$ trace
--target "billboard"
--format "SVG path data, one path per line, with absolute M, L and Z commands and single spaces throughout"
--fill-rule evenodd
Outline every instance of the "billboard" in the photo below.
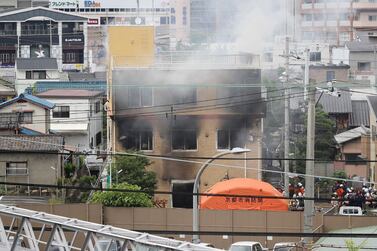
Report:
M 154 28 L 151 26 L 110 26 L 108 29 L 108 39 L 109 51 L 110 55 L 113 59 L 114 66 L 147 66 L 153 63 L 154 59 Z
M 168 8 L 170 5 L 170 0 L 50 0 L 49 3 L 50 8 L 78 8 L 76 7 L 83 8 L 137 8 L 139 2 L 139 8 Z

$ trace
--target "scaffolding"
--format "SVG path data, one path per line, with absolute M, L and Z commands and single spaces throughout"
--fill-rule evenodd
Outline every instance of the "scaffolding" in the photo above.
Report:
M 0 205 L 0 251 L 9 251 L 28 250 L 37 251 L 41 250 L 56 251 L 85 250 L 92 251 L 122 251 L 126 250 L 139 251 L 159 251 L 176 250 L 187 251 L 191 250 L 204 251 L 219 251 L 219 249 L 208 247 L 198 244 L 193 244 L 189 242 L 177 240 L 120 228 L 56 215 L 10 206 Z M 5 226 L 4 222 L 10 225 Z

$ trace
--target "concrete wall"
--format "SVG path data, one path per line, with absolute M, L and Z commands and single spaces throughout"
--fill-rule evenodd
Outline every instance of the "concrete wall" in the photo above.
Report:
M 149 124 L 153 131 L 153 151 L 148 151 L 148 154 L 163 155 L 179 158 L 180 156 L 189 157 L 201 157 L 205 156 L 210 157 L 225 151 L 217 149 L 217 129 L 227 128 L 224 125 L 232 122 L 232 117 L 225 118 L 207 117 L 191 117 L 186 123 L 192 125 L 196 125 L 197 137 L 197 150 L 172 150 L 171 136 L 169 123 L 171 121 L 164 118 L 160 119 L 145 120 L 140 123 L 145 124 Z M 246 175 L 249 178 L 261 179 L 261 160 L 224 160 L 222 161 L 214 161 L 212 165 L 203 173 L 201 180 L 201 191 L 206 190 L 216 183 L 222 180 L 226 177 L 233 178 L 245 177 L 245 168 L 248 168 Z M 200 163 L 194 163 L 180 162 L 166 160 L 152 159 L 152 164 L 149 168 L 157 173 L 159 191 L 160 190 L 170 191 L 171 180 L 193 180 L 200 167 L 205 160 L 193 160 Z M 251 126 L 246 128 L 249 139 L 245 141 L 245 148 L 252 150 L 246 154 L 232 155 L 223 156 L 230 158 L 256 158 L 261 157 L 261 144 L 259 140 L 262 136 L 260 129 L 260 120 L 256 119 L 251 122 Z M 122 138 L 122 130 L 118 128 L 115 134 L 116 139 Z M 116 151 L 123 151 L 125 150 L 118 140 L 116 147 Z M 130 121 L 123 123 L 139 123 L 141 119 Z M 161 196 L 161 198 L 170 199 L 170 196 Z M 124 122 L 119 122 L 120 125 Z
M 112 136 L 114 144 L 112 148 L 119 152 L 125 150 L 122 140 L 127 138 L 123 131 L 147 129 L 153 131 L 153 150 L 146 152 L 150 154 L 165 155 L 172 157 L 211 157 L 222 152 L 217 147 L 217 130 L 222 129 L 231 129 L 238 132 L 245 132 L 241 136 L 245 144 L 241 146 L 250 149 L 249 153 L 236 156 L 228 155 L 224 157 L 253 158 L 261 157 L 262 119 L 265 115 L 260 88 L 244 86 L 243 85 L 260 83 L 260 70 L 247 68 L 233 69 L 199 69 L 183 68 L 181 69 L 165 69 L 161 70 L 151 69 L 144 70 L 126 69 L 113 71 L 113 86 L 111 100 L 114 119 Z M 249 168 L 246 174 L 248 178 L 261 178 L 261 160 L 243 160 L 227 161 L 214 161 L 213 164 L 220 164 L 224 166 L 212 166 L 205 171 L 201 180 L 201 190 L 205 190 L 225 178 L 245 177 L 245 168 Z M 199 168 L 206 160 L 194 160 L 200 163 L 189 163 L 166 160 L 153 159 L 150 168 L 157 173 L 158 183 L 158 188 L 162 190 L 171 190 L 171 180 L 193 180 Z M 172 149 L 171 134 L 172 129 L 184 130 L 189 129 L 195 129 L 197 138 L 197 149 L 178 151 Z M 127 85 L 131 86 L 152 87 L 152 107 L 144 107 L 130 108 L 127 101 L 129 96 Z M 190 87 L 196 95 L 194 102 L 183 104 L 175 99 L 187 90 L 181 87 Z M 232 94 L 230 90 L 235 90 L 232 86 L 241 88 L 239 94 Z M 164 199 L 169 199 L 169 196 L 160 196 Z M 243 104 L 237 106 L 231 104 Z M 161 110 L 167 112 L 161 114 Z M 145 114 L 154 116 L 142 116 Z M 172 106 L 173 111 L 169 112 Z
M 0 153 L 0 167 L 2 179 L 8 182 L 34 183 L 47 184 L 56 184 L 57 177 L 61 177 L 61 156 L 56 154 L 43 154 L 21 153 Z M 6 175 L 6 162 L 27 162 L 27 166 L 29 174 L 27 175 Z M 53 166 L 56 170 L 52 169 Z

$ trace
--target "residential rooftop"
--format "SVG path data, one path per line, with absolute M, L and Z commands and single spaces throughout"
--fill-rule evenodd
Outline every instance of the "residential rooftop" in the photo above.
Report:
M 96 91 L 77 89 L 53 89 L 44 92 L 38 93 L 37 96 L 43 98 L 87 98 L 96 97 L 104 94 L 104 92 L 102 91 Z
M 55 106 L 56 105 L 48 101 L 35 96 L 23 93 L 18 96 L 12 99 L 2 103 L 0 103 L 0 108 L 2 108 L 12 104 L 16 102 L 23 101 L 29 102 L 46 109 L 53 109 Z
M 40 135 L 36 136 L 24 135 L 5 135 L 0 137 L 0 152 L 57 152 L 63 150 L 64 139 L 62 136 L 54 135 Z

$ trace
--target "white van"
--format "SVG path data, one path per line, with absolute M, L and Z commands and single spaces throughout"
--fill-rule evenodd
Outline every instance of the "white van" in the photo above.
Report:
M 363 215 L 362 209 L 360 207 L 350 206 L 344 206 L 340 207 L 339 211 L 339 215 L 349 215 L 353 216 L 352 215 L 356 216 Z
M 264 248 L 259 242 L 243 241 L 239 242 L 237 242 L 232 244 L 229 249 L 229 251 L 268 251 L 268 248 Z

